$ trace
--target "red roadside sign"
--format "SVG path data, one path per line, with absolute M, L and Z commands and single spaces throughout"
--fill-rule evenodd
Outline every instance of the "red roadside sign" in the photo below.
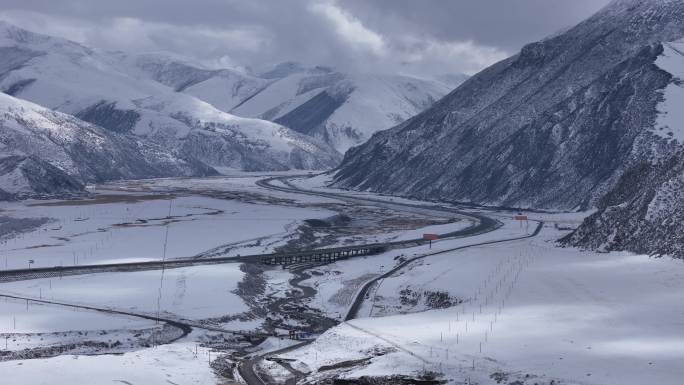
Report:
M 521 221 L 526 220 L 524 221 L 528 220 L 528 217 L 526 215 L 517 215 L 513 218 L 516 220 Z
M 430 241 L 439 239 L 439 235 L 437 234 L 423 234 L 423 239 L 426 240 L 430 240 Z

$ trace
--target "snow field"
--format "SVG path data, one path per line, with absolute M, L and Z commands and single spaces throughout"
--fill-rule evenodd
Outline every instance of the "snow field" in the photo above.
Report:
M 301 283 L 314 287 L 317 291 L 316 295 L 311 301 L 311 305 L 325 311 L 329 317 L 340 319 L 344 318 L 355 294 L 366 282 L 391 269 L 399 263 L 399 258 L 407 259 L 427 254 L 464 246 L 500 239 L 519 237 L 531 233 L 533 224 L 521 228 L 519 223 L 511 220 L 509 215 L 502 215 L 501 219 L 505 225 L 494 232 L 470 237 L 455 239 L 445 239 L 434 241 L 431 248 L 427 245 L 398 250 L 394 250 L 378 255 L 339 261 L 313 269 L 321 274 L 314 274 L 311 278 Z M 371 313 L 372 302 L 367 301 L 362 305 L 359 315 L 366 316 Z M 415 232 L 422 234 L 422 228 Z M 385 286 L 386 279 L 380 284 Z
M 31 267 L 46 267 L 58 265 L 90 264 L 141 261 L 162 259 L 166 250 L 166 259 L 190 257 L 218 246 L 234 243 L 238 244 L 256 238 L 273 238 L 274 242 L 286 236 L 288 229 L 299 221 L 310 218 L 322 218 L 334 214 L 326 210 L 258 204 L 196 196 L 177 196 L 170 203 L 168 199 L 157 199 L 126 202 L 79 205 L 44 205 L 40 202 L 26 202 L 0 203 L 3 214 L 20 218 L 33 217 L 48 217 L 54 220 L 34 231 L 3 240 L 0 244 L 0 269 L 27 268 L 29 259 L 36 261 Z M 231 251 L 232 255 L 271 252 L 271 246 L 265 241 L 264 246 L 243 250 L 237 244 Z
M 59 279 L 43 279 L 5 283 L 0 286 L 0 292 L 36 298 L 53 299 L 73 304 L 82 304 L 127 310 L 153 315 L 157 312 L 194 320 L 240 313 L 249 309 L 239 297 L 232 293 L 245 274 L 239 270 L 239 264 L 222 264 L 187 267 L 173 269 L 118 273 L 110 273 L 70 276 Z
M 684 293 L 684 266 L 679 260 L 659 259 L 625 253 L 599 254 L 555 247 L 553 241 L 561 235 L 548 225 L 539 238 L 474 248 L 431 257 L 410 271 L 385 280 L 376 294 L 390 296 L 407 283 L 446 289 L 465 300 L 463 304 L 449 309 L 385 317 L 357 319 L 330 330 L 310 346 L 282 356 L 299 359 L 301 369 L 315 370 L 321 366 L 352 359 L 372 357 L 371 348 L 393 349 L 397 352 L 372 358 L 367 366 L 353 372 L 353 376 L 402 374 L 413 375 L 424 370 L 443 372 L 448 379 L 476 381 L 481 384 L 497 383 L 489 376 L 495 372 L 513 373 L 509 377 L 539 376 L 535 381 L 556 379 L 565 384 L 610 384 L 621 385 L 655 383 L 669 385 L 679 384 L 683 375 L 684 343 L 679 329 L 684 317 L 680 307 L 672 306 Z
M 668 85 L 664 91 L 664 100 L 658 106 L 659 114 L 655 125 L 656 129 L 655 133 L 665 138 L 677 140 L 680 144 L 684 143 L 684 111 L 681 106 L 684 105 L 684 86 L 680 83 L 673 82 Z M 656 63 L 660 68 L 670 73 L 680 82 L 684 79 L 684 39 L 664 44 L 664 52 L 658 59 Z
M 0 371 L 3 375 L 3 383 L 9 384 L 44 385 L 53 384 L 57 381 L 67 384 L 110 385 L 114 383 L 131 384 L 212 384 L 220 383 L 220 379 L 216 377 L 209 365 L 209 360 L 216 358 L 216 353 L 211 354 L 209 349 L 197 347 L 195 343 L 183 342 L 144 349 L 120 355 L 84 356 L 65 355 L 52 358 L 18 361 L 0 362 Z M 196 348 L 199 354 L 195 355 Z
M 113 315 L 59 306 L 48 305 L 31 302 L 27 305 L 26 301 L 6 298 L 0 298 L 0 333 L 49 333 L 79 330 L 80 331 L 88 331 L 122 329 L 144 329 L 154 326 L 154 322 L 137 318 Z M 0 341 L 2 346 L 4 347 L 4 341 Z

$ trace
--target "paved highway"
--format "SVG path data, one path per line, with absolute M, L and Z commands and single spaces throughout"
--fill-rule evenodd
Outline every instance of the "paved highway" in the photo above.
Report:
M 257 185 L 263 188 L 284 192 L 305 195 L 316 196 L 336 199 L 353 203 L 361 203 L 390 208 L 412 212 L 416 210 L 425 211 L 435 211 L 452 214 L 465 218 L 473 220 L 476 224 L 467 228 L 452 232 L 440 235 L 440 238 L 465 237 L 485 233 L 496 229 L 503 225 L 502 223 L 479 213 L 464 211 L 456 208 L 437 205 L 425 204 L 418 204 L 398 202 L 375 198 L 352 196 L 345 194 L 309 190 L 305 190 L 292 184 L 288 180 L 294 177 L 286 176 L 288 177 L 272 177 L 263 179 L 256 182 Z M 398 245 L 419 241 L 425 242 L 421 239 L 415 239 L 388 243 Z M 281 182 L 283 186 L 274 185 L 274 182 Z
M 465 237 L 474 236 L 495 230 L 502 226 L 501 222 L 477 213 L 466 212 L 449 207 L 391 202 L 384 200 L 372 198 L 351 197 L 347 195 L 325 192 L 321 192 L 301 189 L 287 182 L 288 177 L 273 177 L 256 182 L 260 187 L 291 193 L 318 196 L 332 198 L 350 202 L 359 202 L 404 208 L 436 210 L 455 214 L 475 220 L 476 224 L 465 229 L 447 234 L 440 235 L 440 238 Z M 363 287 L 357 293 L 344 319 L 346 321 L 357 318 L 359 310 L 369 289 L 378 281 L 391 276 L 395 274 L 417 260 L 432 256 L 484 245 L 513 241 L 537 236 L 543 227 L 543 222 L 538 222 L 536 229 L 532 234 L 516 237 L 490 241 L 428 253 L 406 260 L 389 271 L 365 283 Z M 296 346 L 247 359 L 241 362 L 238 366 L 239 372 L 248 385 L 269 385 L 257 374 L 255 367 L 263 358 L 269 355 L 273 356 L 310 344 L 314 340 L 310 340 Z M 415 245 L 416 240 L 394 242 L 395 247 L 403 246 L 408 247 Z M 277 186 L 272 183 L 281 182 L 286 186 Z
M 374 254 L 392 248 L 405 248 L 423 244 L 427 242 L 421 238 L 400 241 L 298 251 L 286 253 L 274 253 L 201 259 L 195 258 L 183 258 L 170 260 L 89 265 L 65 266 L 57 266 L 26 269 L 17 269 L 0 271 L 0 282 L 5 282 L 108 272 L 125 272 L 174 268 L 198 265 L 230 263 L 270 263 L 274 261 L 304 258 L 313 258 L 317 255 L 334 255 L 348 253 L 354 253 L 350 257 Z M 349 197 L 348 195 L 299 189 L 291 184 L 286 187 L 274 185 L 273 181 L 280 181 L 288 184 L 286 177 L 272 177 L 258 181 L 257 185 L 269 189 L 283 192 L 332 198 L 349 202 L 371 204 L 405 211 L 428 210 L 448 213 L 472 220 L 475 224 L 464 229 L 439 235 L 440 238 L 455 238 L 466 237 L 481 234 L 495 230 L 501 226 L 500 222 L 478 213 L 466 212 L 454 208 L 434 205 L 426 205 L 391 202 L 384 200 L 371 198 Z
M 267 383 L 260 377 L 254 367 L 265 357 L 271 355 L 273 356 L 291 351 L 297 349 L 313 342 L 313 340 L 302 341 L 302 342 L 282 349 L 251 357 L 240 362 L 237 367 L 240 375 L 245 382 L 250 385 L 267 385 Z
M 202 264 L 239 263 L 263 263 L 278 257 L 298 256 L 349 251 L 372 250 L 372 252 L 362 252 L 357 255 L 365 255 L 393 248 L 406 248 L 426 243 L 422 238 L 377 244 L 310 250 L 293 253 L 278 253 L 205 259 L 189 258 L 161 261 L 72 266 L 59 266 L 44 268 L 9 270 L 0 272 L 0 282 L 33 279 L 67 275 L 148 270 L 183 267 Z M 454 215 L 472 220 L 474 224 L 464 229 L 440 235 L 439 238 L 460 238 L 473 236 L 493 231 L 502 226 L 501 222 L 478 213 L 466 212 L 455 208 L 436 205 L 414 204 L 364 197 L 353 197 L 343 194 L 304 190 L 289 183 L 286 177 L 271 177 L 256 182 L 260 187 L 283 192 L 332 198 L 352 203 L 360 203 L 413 212 L 437 211 Z M 533 234 L 520 237 L 486 242 L 421 255 L 405 261 L 386 273 L 366 283 L 357 294 L 344 321 L 355 318 L 370 287 L 379 280 L 391 276 L 418 259 L 453 251 L 488 244 L 505 242 L 534 236 L 538 234 L 543 224 L 540 222 Z M 134 312 L 91 306 L 85 306 L 55 301 L 0 294 L 0 297 L 12 298 L 63 306 L 74 307 L 103 312 L 119 314 L 166 322 L 182 329 L 185 336 L 193 327 L 222 332 L 235 332 L 215 329 L 189 321 L 163 318 Z M 249 385 L 266 385 L 253 368 L 265 355 L 250 358 L 241 362 L 238 367 L 239 372 Z M 304 341 L 303 343 L 269 354 L 274 355 L 298 348 L 312 341 Z M 283 186 L 275 185 L 274 182 L 282 182 Z
M 358 291 L 357 295 L 349 309 L 347 314 L 344 319 L 346 321 L 358 318 L 358 312 L 369 289 L 378 281 L 389 277 L 395 274 L 410 264 L 416 261 L 427 257 L 456 251 L 480 246 L 513 241 L 537 236 L 543 227 L 544 222 L 539 221 L 533 233 L 528 235 L 498 240 L 489 241 L 442 250 L 417 256 L 403 262 L 387 272 L 365 283 L 361 290 Z

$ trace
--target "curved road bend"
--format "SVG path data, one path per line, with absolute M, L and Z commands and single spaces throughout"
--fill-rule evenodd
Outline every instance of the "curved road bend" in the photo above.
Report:
M 407 211 L 408 208 L 424 210 L 438 211 L 453 214 L 474 220 L 477 224 L 464 229 L 440 235 L 440 238 L 456 238 L 477 235 L 495 230 L 503 225 L 501 222 L 481 214 L 480 213 L 468 212 L 454 208 L 436 205 L 422 204 L 416 204 L 390 201 L 376 198 L 351 196 L 343 194 L 310 190 L 306 190 L 296 186 L 287 181 L 287 179 L 304 176 L 300 175 L 298 176 L 270 177 L 256 181 L 257 186 L 264 188 L 283 192 L 337 199 L 353 203 L 371 203 L 383 207 L 390 207 L 401 210 Z M 387 243 L 391 245 L 402 245 L 417 241 L 420 239 L 393 242 Z M 271 183 L 278 180 L 287 186 L 278 186 Z
M 182 258 L 163 261 L 154 261 L 102 264 L 96 265 L 58 266 L 0 271 L 0 282 L 26 280 L 71 275 L 76 275 L 109 272 L 126 272 L 148 270 L 158 270 L 164 268 L 174 268 L 205 264 L 262 262 L 266 259 L 276 256 L 281 256 L 288 253 L 264 254 L 200 259 L 194 258 Z M 285 187 L 277 186 L 270 184 L 275 180 L 283 181 L 286 177 L 269 177 L 256 182 L 260 187 L 283 192 L 332 198 L 354 203 L 362 202 L 407 211 L 414 209 L 437 211 L 453 214 L 473 220 L 476 224 L 463 229 L 439 235 L 440 238 L 456 238 L 467 237 L 493 231 L 502 226 L 501 222 L 478 213 L 467 212 L 452 208 L 439 206 L 391 202 L 379 199 L 351 197 L 341 194 L 313 191 L 300 189 L 295 186 Z M 413 239 L 375 244 L 311 250 L 306 250 L 301 252 L 324 252 L 365 248 L 372 246 L 378 246 L 390 248 L 400 248 L 411 247 L 426 243 L 422 238 Z
M 493 231 L 501 226 L 501 222 L 477 213 L 466 212 L 442 206 L 401 203 L 372 198 L 352 197 L 341 194 L 304 190 L 296 187 L 284 181 L 289 187 L 274 186 L 270 183 L 276 180 L 283 180 L 289 177 L 272 177 L 258 181 L 257 185 L 261 187 L 284 192 L 332 198 L 356 203 L 363 202 L 386 206 L 447 212 L 476 220 L 477 224 L 461 230 L 441 235 L 440 238 L 452 238 L 473 236 Z M 4 297 L 54 305 L 78 308 L 107 313 L 123 315 L 168 323 L 183 330 L 183 336 L 187 335 L 193 327 L 213 331 L 241 334 L 240 332 L 224 330 L 183 320 L 178 320 L 121 310 L 24 297 L 0 293 L 0 297 Z M 108 265 L 78 266 L 73 273 L 78 274 L 86 274 L 101 270 L 121 271 L 149 270 L 210 263 L 246 262 L 246 256 L 239 258 L 220 258 L 213 261 L 207 260 L 176 260 L 163 263 L 157 262 L 112 264 Z M 354 318 L 368 290 L 377 280 L 395 273 L 415 260 L 429 256 L 484 244 L 509 241 L 515 239 L 507 239 L 466 246 L 423 255 L 404 262 L 380 277 L 367 283 L 358 293 L 345 320 Z M 244 378 L 251 384 L 264 384 L 254 372 L 253 367 L 262 357 L 257 356 L 240 364 L 239 369 Z M 390 243 L 386 245 L 394 247 L 410 247 L 422 242 L 421 238 Z M 64 268 L 56 267 L 40 269 L 43 274 L 65 274 Z M 301 344 L 270 354 L 282 353 L 307 344 L 313 341 L 306 341 Z M 38 272 L 34 270 L 27 273 L 24 279 L 42 278 L 34 275 Z M 0 272 L 0 282 L 4 275 L 13 271 Z M 541 222 L 536 231 L 532 236 L 537 235 L 541 227 Z
M 468 213 L 455 209 L 439 206 L 407 204 L 403 203 L 389 202 L 379 199 L 350 197 L 340 194 L 303 190 L 287 182 L 288 177 L 273 177 L 257 181 L 257 185 L 264 188 L 285 192 L 325 197 L 356 202 L 361 201 L 411 207 L 415 208 L 436 210 L 454 213 L 467 217 L 475 218 L 479 223 L 463 230 L 452 233 L 451 237 L 464 237 L 477 235 L 495 230 L 502 226 L 500 222 L 480 214 L 474 213 Z M 387 272 L 365 283 L 363 287 L 357 293 L 344 319 L 346 321 L 356 318 L 359 310 L 369 289 L 377 282 L 394 274 L 414 262 L 427 257 L 469 248 L 518 240 L 537 236 L 543 227 L 544 222 L 539 221 L 534 233 L 524 236 L 483 242 L 425 254 L 406 260 Z M 238 366 L 238 371 L 248 385 L 269 385 L 256 374 L 255 366 L 267 355 L 265 354 L 242 361 Z M 277 355 L 304 346 L 313 342 L 313 339 L 283 350 L 268 353 L 272 355 Z M 285 183 L 289 187 L 275 186 L 270 183 L 276 180 Z
M 255 369 L 255 366 L 268 355 L 276 355 L 285 353 L 300 348 L 313 342 L 313 340 L 309 340 L 281 349 L 249 358 L 240 362 L 237 367 L 240 376 L 250 385 L 268 385 L 258 374 Z
M 357 293 L 343 321 L 348 321 L 357 318 L 359 310 L 370 288 L 377 282 L 382 279 L 390 277 L 417 260 L 432 256 L 465 249 L 487 245 L 509 242 L 534 237 L 538 235 L 543 227 L 544 221 L 537 221 L 538 223 L 533 233 L 523 236 L 491 241 L 487 241 L 469 245 L 461 246 L 445 250 L 437 251 L 425 254 L 406 260 L 387 272 L 365 283 L 363 287 Z M 261 355 L 252 357 L 242 361 L 238 365 L 238 371 L 248 385 L 271 385 L 261 379 L 254 367 L 267 355 L 278 355 L 308 345 L 315 340 L 309 340 L 287 348 Z
M 348 321 L 358 317 L 358 312 L 369 289 L 378 281 L 389 277 L 395 274 L 408 265 L 416 261 L 427 257 L 480 246 L 502 243 L 524 239 L 534 237 L 538 235 L 543 227 L 544 223 L 543 221 L 537 221 L 538 223 L 533 233 L 528 235 L 499 240 L 487 241 L 469 245 L 461 246 L 445 250 L 437 251 L 417 256 L 406 260 L 387 272 L 365 283 L 363 287 L 358 292 L 343 321 Z

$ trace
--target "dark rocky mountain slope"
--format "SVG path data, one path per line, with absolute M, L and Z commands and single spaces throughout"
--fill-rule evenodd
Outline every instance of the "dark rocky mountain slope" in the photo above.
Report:
M 681 241 L 669 232 L 683 229 L 670 220 L 681 212 L 681 146 L 684 140 L 676 134 L 679 123 L 660 124 L 668 87 L 681 82 L 675 74 L 657 64 L 660 58 L 678 51 L 669 43 L 684 37 L 684 2 L 667 0 L 619 0 L 613 2 L 595 15 L 564 33 L 524 47 L 519 54 L 496 64 L 477 74 L 425 112 L 394 128 L 376 134 L 366 143 L 349 151 L 335 176 L 335 186 L 417 197 L 515 207 L 566 210 L 599 208 L 567 242 L 581 246 L 672 253 L 681 249 Z M 656 214 L 653 199 L 662 201 Z
M 470 201 L 485 204 L 563 209 L 590 208 L 617 180 L 636 154 L 632 149 L 649 140 L 661 91 L 672 77 L 653 63 L 662 51 L 661 42 L 674 40 L 684 34 L 684 8 L 680 2 L 655 1 L 618 1 L 564 34 L 524 47 L 519 54 L 496 64 L 473 77 L 425 112 L 394 128 L 377 134 L 366 143 L 348 152 L 336 175 L 336 185 L 425 198 Z

